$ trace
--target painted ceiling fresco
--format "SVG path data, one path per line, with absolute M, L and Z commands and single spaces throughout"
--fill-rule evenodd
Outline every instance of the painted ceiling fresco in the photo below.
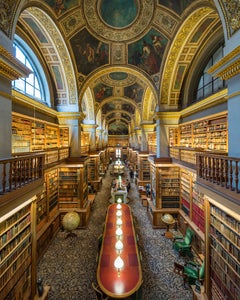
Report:
M 87 0 L 44 0 L 44 4 L 48 4 L 50 13 L 59 23 L 59 31 L 63 34 L 72 59 L 78 80 L 77 84 L 78 91 L 84 91 L 75 101 L 87 101 L 84 93 L 89 88 L 93 103 L 89 107 L 102 115 L 106 118 L 110 134 L 127 133 L 131 122 L 141 123 L 143 117 L 147 116 L 147 121 L 154 122 L 153 117 L 158 102 L 165 98 L 161 95 L 165 90 L 165 86 L 161 85 L 163 66 L 168 56 L 168 52 L 174 39 L 175 33 L 180 29 L 186 18 L 186 10 L 189 16 L 190 10 L 199 9 L 198 0 Z M 186 48 L 186 55 L 183 60 L 174 71 L 175 77 L 172 86 L 174 90 L 173 96 L 181 91 L 184 76 L 191 62 L 192 52 L 189 56 Z M 25 22 L 32 30 L 42 45 L 49 43 L 48 37 L 45 37 L 41 30 L 31 17 L 31 12 L 26 19 L 25 15 Z M 203 23 L 192 37 L 191 43 L 195 43 L 194 48 L 204 34 L 214 23 L 215 17 Z M 51 67 L 58 89 L 64 89 L 63 73 L 61 73 L 58 65 L 53 63 Z M 147 104 L 149 108 L 146 116 L 142 110 Z M 90 111 L 86 108 L 88 103 L 83 102 L 83 111 Z M 175 104 L 174 109 L 178 109 L 178 103 L 170 102 Z M 60 104 L 64 104 L 64 100 L 60 100 Z

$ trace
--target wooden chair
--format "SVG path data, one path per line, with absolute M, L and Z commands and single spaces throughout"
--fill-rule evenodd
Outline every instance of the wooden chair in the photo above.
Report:
M 107 296 L 103 294 L 103 293 L 100 289 L 98 285 L 94 285 L 96 284 L 92 282 L 92 287 L 94 290 L 96 295 L 96 299 L 99 300 L 107 300 L 108 298 Z
M 190 257 L 192 257 L 191 247 L 193 238 L 194 236 L 194 232 L 189 228 L 187 228 L 186 233 L 184 237 L 182 236 L 178 236 L 174 237 L 173 242 L 173 249 L 177 251 L 179 255 L 185 256 L 186 255 Z

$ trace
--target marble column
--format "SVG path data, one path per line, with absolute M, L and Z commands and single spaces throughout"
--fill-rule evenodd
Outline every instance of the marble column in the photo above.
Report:
M 90 152 L 92 152 L 96 151 L 96 128 L 99 126 L 95 124 L 82 124 L 82 127 L 84 132 L 88 132 L 89 134 L 89 146 L 90 148 L 89 147 Z
M 141 151 L 149 151 L 148 142 L 148 134 L 153 132 L 155 127 L 155 124 L 143 123 L 141 125 L 142 140 L 141 138 Z

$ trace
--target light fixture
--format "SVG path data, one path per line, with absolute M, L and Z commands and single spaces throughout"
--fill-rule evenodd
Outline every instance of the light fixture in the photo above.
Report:
M 119 218 L 117 218 L 116 224 L 120 227 L 122 224 L 122 220 L 119 216 Z
M 122 202 L 121 198 L 118 198 L 117 201 L 118 204 L 122 203 Z
M 124 266 L 124 262 L 120 256 L 119 256 L 115 259 L 114 264 L 114 265 L 118 272 L 118 276 L 120 276 L 120 271 L 123 267 Z
M 117 228 L 116 233 L 117 238 L 120 238 L 122 236 L 123 232 L 121 228 Z
M 116 215 L 118 216 L 116 217 L 121 217 L 122 215 L 122 211 L 121 210 L 117 210 Z
M 120 252 L 123 248 L 123 244 L 121 240 L 118 240 L 115 245 L 116 250 L 118 250 Z
M 122 207 L 120 203 L 118 203 L 116 207 L 117 209 L 121 209 Z

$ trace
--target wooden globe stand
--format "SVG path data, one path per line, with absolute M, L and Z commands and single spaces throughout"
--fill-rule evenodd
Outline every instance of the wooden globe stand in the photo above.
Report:
M 169 229 L 170 225 L 174 224 L 176 222 L 172 215 L 168 214 L 164 214 L 161 218 L 162 221 L 165 225 L 166 223 L 166 232 L 163 234 L 165 237 L 170 239 L 173 238 L 173 233 L 169 231 Z

